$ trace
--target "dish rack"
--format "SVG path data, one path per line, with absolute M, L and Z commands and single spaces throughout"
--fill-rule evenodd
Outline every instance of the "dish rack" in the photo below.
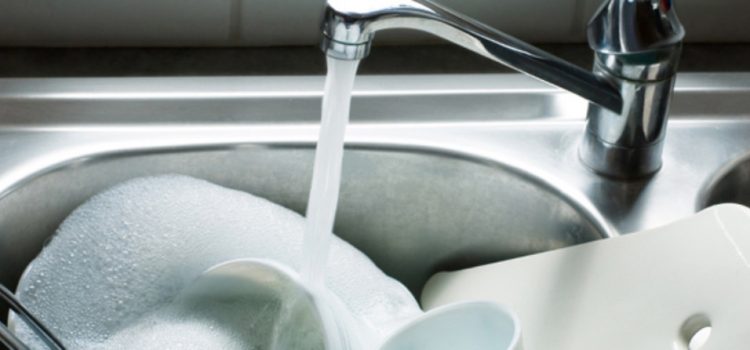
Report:
M 12 311 L 19 316 L 24 323 L 29 326 L 36 336 L 40 338 L 49 349 L 58 350 L 65 350 L 65 348 L 60 340 L 37 318 L 19 301 L 11 291 L 4 286 L 0 284 L 0 300 Z M 22 341 L 4 324 L 0 321 L 0 344 L 5 346 L 8 350 L 27 350 L 31 348 Z

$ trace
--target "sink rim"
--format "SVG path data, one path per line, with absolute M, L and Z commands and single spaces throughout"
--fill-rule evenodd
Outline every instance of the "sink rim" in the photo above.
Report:
M 51 144 L 38 150 L 36 154 L 45 154 L 51 148 L 57 157 L 44 157 L 39 161 L 33 157 L 4 167 L 5 171 L 0 174 L 0 200 L 29 182 L 43 175 L 82 163 L 94 162 L 100 159 L 127 157 L 135 155 L 177 153 L 198 151 L 229 150 L 242 147 L 275 148 L 286 149 L 290 148 L 313 149 L 316 143 L 318 126 L 301 125 L 294 127 L 285 127 L 276 131 L 272 137 L 264 136 L 259 138 L 240 135 L 239 139 L 231 137 L 224 138 L 220 133 L 213 138 L 204 142 L 186 142 L 182 137 L 155 139 L 150 137 L 134 141 L 128 140 L 128 133 L 114 132 L 115 138 L 119 137 L 122 143 L 97 143 L 102 139 L 112 140 L 106 135 L 99 135 L 94 143 L 80 142 L 72 144 Z M 479 145 L 439 142 L 428 138 L 420 139 L 378 135 L 361 138 L 362 134 L 348 130 L 345 148 L 349 150 L 364 150 L 426 154 L 460 160 L 492 168 L 502 169 L 539 187 L 561 199 L 578 212 L 596 228 L 604 239 L 619 236 L 620 232 L 602 214 L 585 194 L 559 177 L 550 174 L 547 170 L 530 164 L 510 153 L 498 154 Z M 187 129 L 187 140 L 196 130 Z M 252 132 L 257 127 L 248 127 L 247 130 Z M 152 143 L 145 143 L 145 139 L 150 139 Z M 370 129 L 365 125 L 365 134 Z M 183 128 L 168 128 L 176 131 Z M 291 135 L 285 135 L 286 131 L 291 131 Z M 356 129 L 355 124 L 348 129 Z M 384 129 L 381 125 L 375 129 Z
M 309 111 L 320 107 L 324 76 L 257 76 L 185 77 L 0 78 L 0 128 L 21 127 L 19 128 L 112 125 L 202 124 L 319 123 L 319 116 Z M 587 104 L 585 100 L 565 91 L 517 73 L 494 74 L 358 75 L 353 93 L 352 122 L 381 123 L 474 121 L 479 122 L 506 121 L 585 121 Z M 677 75 L 670 119 L 693 119 L 713 115 L 733 119 L 750 117 L 750 102 L 746 97 L 750 92 L 750 72 L 734 73 L 682 73 Z M 710 103 L 718 99 L 731 99 L 732 103 Z M 462 116 L 444 115 L 446 110 Z M 471 104 L 471 110 L 460 107 Z
M 716 189 L 720 185 L 740 167 L 750 163 L 750 149 L 745 153 L 727 162 L 711 175 L 706 181 L 702 187 L 696 202 L 696 210 L 699 211 L 715 205 L 725 203 L 725 202 L 714 204 L 710 202 Z
M 17 155 L 0 155 L 0 169 L 27 168 L 21 173 L 0 172 L 0 196 L 33 174 L 63 163 L 92 155 L 80 149 L 92 144 L 109 149 L 97 153 L 121 151 L 135 152 L 156 148 L 157 141 L 148 140 L 145 148 L 122 141 L 125 133 L 143 141 L 152 133 L 171 133 L 171 139 L 161 143 L 160 148 L 219 148 L 248 143 L 277 146 L 283 143 L 310 144 L 316 139 L 316 113 L 305 112 L 308 117 L 299 120 L 292 114 L 274 121 L 230 118 L 223 114 L 198 116 L 187 123 L 180 122 L 181 113 L 190 113 L 191 102 L 218 101 L 222 103 L 243 101 L 234 107 L 259 112 L 284 111 L 285 106 L 301 102 L 317 111 L 323 76 L 293 77 L 63 78 L 26 78 L 0 79 L 0 120 L 0 146 L 34 160 L 23 163 Z M 536 159 L 528 163 L 514 147 L 523 142 L 499 140 L 511 130 L 530 133 L 542 129 L 557 129 L 559 136 L 534 134 L 542 138 L 582 134 L 586 102 L 561 90 L 518 74 L 464 74 L 454 75 L 358 76 L 353 106 L 371 103 L 378 107 L 391 102 L 400 113 L 382 118 L 355 115 L 348 131 L 347 143 L 359 146 L 390 144 L 461 152 L 495 162 L 514 164 L 537 177 L 541 177 L 576 202 L 585 202 L 584 211 L 603 214 L 603 219 L 622 233 L 654 227 L 677 217 L 671 214 L 664 218 L 645 213 L 644 199 L 633 197 L 627 185 L 613 184 L 580 170 L 577 158 L 565 154 L 562 162 L 553 158 L 563 153 L 572 154 L 577 146 L 568 141 L 546 142 L 557 150 L 538 148 L 529 151 L 545 153 L 540 165 Z M 685 145 L 684 129 L 697 126 L 723 128 L 734 123 L 744 123 L 743 130 L 750 127 L 750 77 L 749 73 L 686 73 L 678 76 L 664 156 L 683 164 L 687 159 L 675 148 L 676 138 Z M 689 182 L 690 187 L 704 185 L 710 171 L 736 155 L 739 146 L 745 153 L 750 147 L 734 139 L 735 145 L 715 160 L 706 160 L 708 165 L 689 176 L 680 176 L 669 161 L 653 180 L 660 186 L 665 186 L 665 177 Z M 433 115 L 443 113 L 440 109 L 457 101 L 445 97 L 461 98 L 460 102 L 482 105 L 477 116 L 452 115 L 440 117 L 408 118 L 410 111 L 427 106 L 421 97 L 431 97 Z M 494 112 L 512 102 L 520 96 L 531 96 L 541 103 L 536 118 L 498 118 Z M 140 117 L 128 120 L 114 119 L 103 110 L 109 103 L 130 101 L 129 110 L 138 110 L 162 117 L 149 121 Z M 698 188 L 680 195 L 680 212 L 695 213 Z M 601 193 L 609 193 L 636 202 L 609 208 Z M 79 119 L 57 118 L 55 107 L 65 107 L 81 113 Z M 645 198 L 660 197 L 661 205 L 667 203 L 665 193 L 644 193 Z M 113 134 L 121 144 L 116 147 L 102 140 Z M 272 101 L 275 109 L 254 106 L 263 101 Z M 497 130 L 496 139 L 487 138 L 487 129 Z M 454 131 L 460 134 L 458 144 L 451 144 Z M 705 100 L 710 100 L 711 113 L 706 114 Z M 26 108 L 37 103 L 44 105 L 41 109 Z M 485 137 L 484 142 L 474 142 L 471 137 Z M 149 99 L 149 91 L 158 94 Z M 248 137 L 241 132 L 257 134 Z M 279 103 L 281 98 L 291 103 Z M 256 135 L 265 132 L 271 136 Z

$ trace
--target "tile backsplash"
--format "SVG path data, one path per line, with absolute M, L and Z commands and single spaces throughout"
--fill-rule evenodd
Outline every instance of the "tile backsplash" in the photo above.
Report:
M 237 46 L 312 45 L 319 41 L 319 22 L 325 0 L 115 0 L 111 1 L 91 0 L 0 0 L 0 46 Z M 585 24 L 602 0 L 439 0 L 439 2 L 522 39 L 542 43 L 585 42 Z M 750 2 L 745 0 L 675 0 L 681 18 L 688 31 L 688 42 L 750 42 L 750 30 L 746 30 Z M 417 42 L 435 40 L 425 35 L 406 31 L 379 33 L 378 43 Z

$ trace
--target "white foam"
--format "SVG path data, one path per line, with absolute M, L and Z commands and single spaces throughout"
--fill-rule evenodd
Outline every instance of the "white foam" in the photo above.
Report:
M 245 344 L 237 339 L 236 335 L 227 332 L 219 325 L 213 325 L 202 320 L 188 319 L 174 319 L 155 316 L 141 321 L 117 334 L 104 343 L 96 343 L 87 345 L 91 349 L 101 350 L 112 349 L 120 349 L 159 350 L 163 349 L 190 350 L 220 349 L 225 350 L 251 350 L 260 348 Z
M 153 311 L 164 305 L 203 271 L 219 263 L 240 258 L 261 258 L 273 260 L 299 270 L 304 218 L 293 212 L 261 198 L 184 176 L 171 175 L 131 180 L 93 197 L 69 216 L 61 226 L 52 241 L 32 264 L 19 285 L 20 299 L 62 338 L 70 349 L 99 348 L 105 343 L 115 344 L 118 339 L 131 339 L 138 329 L 149 330 L 140 341 L 149 342 L 156 337 L 181 329 L 180 335 L 196 328 L 195 334 L 205 334 L 204 340 L 229 345 L 232 340 L 219 333 L 197 331 L 212 327 L 193 322 L 167 324 L 163 327 L 125 328 L 140 319 L 139 326 L 161 323 L 159 318 L 149 318 Z M 383 274 L 366 256 L 337 237 L 333 242 L 327 268 L 326 283 L 352 311 L 355 316 L 388 332 L 421 312 L 414 298 L 401 284 Z M 33 338 L 23 326 L 19 326 L 19 335 L 24 339 Z

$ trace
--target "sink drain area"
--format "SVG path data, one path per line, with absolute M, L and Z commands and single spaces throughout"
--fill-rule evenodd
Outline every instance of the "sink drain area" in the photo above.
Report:
M 709 318 L 703 314 L 697 314 L 687 319 L 681 326 L 676 346 L 676 350 L 702 350 L 709 340 L 713 329 Z

